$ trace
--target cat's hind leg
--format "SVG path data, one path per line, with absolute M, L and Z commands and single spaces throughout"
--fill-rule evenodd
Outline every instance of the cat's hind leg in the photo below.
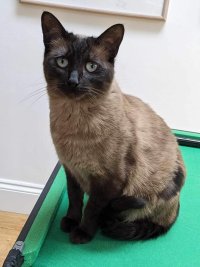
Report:
M 134 214 L 138 213 L 138 218 L 139 216 L 138 210 L 131 210 L 130 214 L 132 213 L 133 216 L 128 217 L 130 218 L 125 218 L 123 213 L 114 214 L 110 213 L 109 218 L 108 216 L 102 225 L 102 233 L 105 235 L 110 237 L 114 239 L 123 240 L 144 240 L 148 239 L 155 238 L 167 232 L 171 227 L 175 221 L 178 215 L 179 209 L 179 199 L 175 198 L 171 205 L 169 202 L 167 206 L 161 206 L 157 209 L 155 209 L 152 215 L 146 217 L 140 218 L 130 219 L 133 218 Z M 144 214 L 141 208 L 141 214 Z M 127 213 L 128 215 L 128 210 Z

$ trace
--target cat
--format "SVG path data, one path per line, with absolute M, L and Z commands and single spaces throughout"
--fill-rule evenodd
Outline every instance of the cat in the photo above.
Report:
M 184 183 L 186 174 L 182 157 L 175 137 L 162 118 L 157 115 L 149 106 L 134 96 L 123 94 L 114 79 L 114 62 L 124 35 L 124 26 L 120 24 L 115 24 L 102 33 L 99 37 L 86 37 L 67 32 L 57 18 L 52 14 L 45 11 L 41 18 L 44 44 L 45 48 L 43 65 L 49 99 L 50 115 L 50 128 L 53 142 L 60 161 L 64 167 L 67 175 L 67 185 L 69 204 L 66 216 L 62 217 L 61 226 L 62 230 L 70 233 L 70 239 L 72 243 L 80 244 L 89 242 L 95 235 L 99 227 L 104 234 L 114 239 L 127 240 L 137 240 L 154 238 L 168 231 L 178 217 L 180 191 Z M 85 192 L 89 196 L 86 206 L 83 212 L 83 198 Z

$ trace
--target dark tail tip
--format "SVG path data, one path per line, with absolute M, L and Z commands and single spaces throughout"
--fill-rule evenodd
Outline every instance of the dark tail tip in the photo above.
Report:
M 102 227 L 102 233 L 105 235 L 110 237 L 114 239 L 123 240 L 145 240 L 158 237 L 159 236 L 167 232 L 171 226 L 165 227 L 162 226 L 145 219 L 141 220 L 137 220 L 133 222 L 124 222 L 120 221 L 110 222 L 106 224 Z

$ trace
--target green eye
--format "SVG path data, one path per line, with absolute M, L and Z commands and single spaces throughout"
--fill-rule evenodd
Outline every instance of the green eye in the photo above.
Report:
M 89 72 L 94 72 L 97 68 L 97 64 L 92 62 L 87 62 L 86 65 L 86 70 Z
M 57 65 L 61 68 L 66 68 L 68 64 L 68 60 L 64 57 L 59 57 L 56 59 Z

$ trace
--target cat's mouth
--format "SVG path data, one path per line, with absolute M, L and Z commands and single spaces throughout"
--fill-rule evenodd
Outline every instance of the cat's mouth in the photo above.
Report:
M 71 86 L 63 85 L 59 85 L 58 87 L 57 85 L 58 91 L 63 95 L 61 96 L 66 96 L 67 98 L 79 100 L 87 97 L 88 93 L 88 90 L 86 88 L 78 86 L 75 88 L 69 87 Z
M 102 95 L 102 92 L 99 90 L 91 87 L 81 86 L 79 85 L 74 88 L 75 87 L 71 87 L 68 85 L 57 85 L 58 90 L 67 97 L 71 99 L 81 100 L 83 99 L 90 98 L 94 100 L 96 98 L 101 95 Z

